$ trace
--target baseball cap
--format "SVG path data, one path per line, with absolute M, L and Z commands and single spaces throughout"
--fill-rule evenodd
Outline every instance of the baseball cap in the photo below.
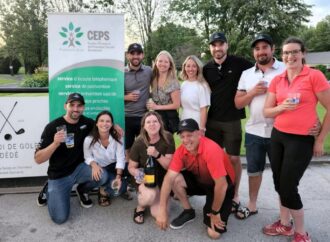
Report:
M 127 52 L 130 53 L 134 52 L 143 53 L 143 49 L 141 45 L 137 43 L 133 43 L 129 45 L 128 48 Z
M 260 41 L 264 41 L 271 45 L 271 46 L 273 45 L 273 41 L 270 35 L 261 33 L 262 34 L 258 34 L 255 38 L 251 44 L 251 48 L 254 48 L 257 42 Z
M 190 119 L 185 119 L 180 121 L 178 126 L 178 130 L 177 132 L 178 134 L 182 132 L 183 131 L 187 131 L 192 132 L 196 130 L 199 130 L 199 127 L 197 122 L 193 119 L 189 118 Z
M 216 41 L 227 42 L 227 40 L 225 34 L 221 32 L 215 32 L 217 33 L 213 33 L 210 37 L 209 42 L 209 44 L 211 44 Z
M 84 105 L 85 103 L 84 98 L 81 94 L 77 93 L 71 93 L 68 97 L 66 103 L 70 103 L 74 101 L 78 101 L 82 103 Z

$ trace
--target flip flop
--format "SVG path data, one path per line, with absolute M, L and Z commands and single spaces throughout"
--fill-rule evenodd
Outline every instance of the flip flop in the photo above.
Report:
M 237 212 L 241 205 L 241 204 L 239 201 L 238 203 L 233 200 L 232 201 L 232 206 L 231 213 L 237 213 Z
M 252 211 L 248 210 L 250 209 L 246 207 L 242 207 L 242 205 L 237 211 L 235 214 L 235 217 L 238 219 L 243 220 L 253 215 L 258 214 L 258 210 Z

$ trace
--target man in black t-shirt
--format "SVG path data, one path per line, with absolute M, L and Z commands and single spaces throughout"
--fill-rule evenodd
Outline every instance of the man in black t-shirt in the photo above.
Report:
M 240 120 L 245 118 L 245 109 L 236 109 L 234 100 L 239 80 L 243 71 L 253 66 L 252 63 L 240 57 L 227 54 L 228 48 L 227 38 L 224 33 L 219 32 L 211 34 L 209 43 L 210 51 L 213 59 L 206 64 L 203 68 L 203 74 L 211 89 L 211 104 L 208 113 L 205 136 L 217 142 L 226 152 L 228 154 L 235 171 L 235 195 L 233 199 L 233 212 L 236 212 L 239 206 L 239 197 L 238 192 L 242 169 L 239 154 L 240 156 L 240 150 L 242 137 L 241 124 Z
M 38 198 L 38 205 L 41 206 L 48 204 L 48 208 L 51 219 L 58 224 L 64 223 L 68 218 L 70 210 L 70 194 L 74 184 L 79 184 L 76 189 L 77 194 L 83 207 L 88 208 L 94 205 L 88 196 L 88 191 L 93 188 L 103 185 L 107 180 L 107 174 L 102 172 L 102 176 L 99 181 L 93 181 L 91 167 L 84 163 L 83 147 L 84 139 L 90 132 L 95 122 L 91 119 L 83 116 L 85 102 L 83 96 L 78 93 L 71 93 L 68 97 L 64 107 L 66 111 L 65 115 L 50 122 L 45 128 L 41 136 L 41 139 L 35 153 L 35 161 L 39 164 L 43 163 L 49 160 L 48 175 L 48 181 L 41 192 Z M 88 183 L 88 187 L 84 186 Z

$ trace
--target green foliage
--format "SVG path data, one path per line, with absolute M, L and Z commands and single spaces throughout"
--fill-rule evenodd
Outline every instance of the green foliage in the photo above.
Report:
M 319 70 L 326 76 L 327 80 L 330 80 L 330 73 L 327 69 L 326 66 L 322 65 L 316 65 L 315 68 Z
M 307 47 L 310 52 L 330 51 L 330 44 L 329 40 L 330 32 L 330 15 L 328 15 L 325 19 L 321 21 L 314 27 L 306 28 L 302 30 L 299 36 L 304 40 Z
M 327 70 L 326 66 L 322 65 L 316 65 L 315 68 L 319 70 L 324 74 L 326 74 Z
M 48 72 L 44 71 L 43 71 L 36 73 L 32 75 L 29 75 L 25 77 L 23 82 L 21 85 L 21 86 L 26 87 L 48 87 Z
M 267 1 L 253 0 L 249 1 L 243 0 L 184 0 L 173 0 L 171 3 L 171 10 L 179 14 L 183 20 L 194 24 L 202 33 L 205 43 L 204 48 L 208 50 L 207 41 L 211 33 L 217 31 L 222 31 L 227 35 L 232 53 L 245 56 L 250 46 L 246 43 L 250 43 L 256 33 L 263 32 L 270 34 L 273 38 L 275 43 L 278 45 L 282 42 L 282 40 L 290 35 L 295 35 L 302 25 L 304 23 L 308 22 L 307 18 L 311 15 L 310 6 L 299 0 L 273 0 Z
M 25 69 L 27 73 L 32 73 L 37 66 L 40 66 L 46 62 L 47 58 L 47 36 L 46 19 L 47 5 L 46 0 L 18 0 L 14 1 L 6 0 L 0 4 L 0 14 L 3 16 L 0 21 L 1 30 L 3 34 L 3 38 L 6 44 L 5 46 L 8 56 L 15 58 L 19 57 L 23 61 Z
M 200 56 L 200 44 L 201 40 L 198 36 L 195 30 L 171 23 L 167 23 L 162 25 L 155 31 L 151 33 L 150 37 L 150 41 L 147 42 L 147 46 L 152 46 L 146 54 L 150 56 L 150 59 L 155 59 L 156 56 L 160 51 L 165 50 L 169 51 L 175 60 L 176 66 L 180 69 L 181 65 L 185 58 L 189 55 L 195 54 L 196 56 Z

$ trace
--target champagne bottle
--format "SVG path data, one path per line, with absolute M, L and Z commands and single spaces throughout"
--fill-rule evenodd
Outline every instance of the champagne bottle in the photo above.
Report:
M 151 156 L 149 156 L 146 163 L 144 171 L 145 174 L 144 179 L 144 185 L 147 187 L 156 187 L 156 175 L 155 162 L 153 157 Z

